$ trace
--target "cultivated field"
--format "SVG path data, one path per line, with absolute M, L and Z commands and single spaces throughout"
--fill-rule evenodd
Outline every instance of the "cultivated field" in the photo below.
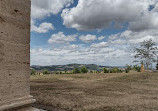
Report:
M 89 74 L 59 75 L 53 75 L 35 76 L 31 76 L 31 93 L 37 101 L 38 105 L 41 106 L 49 105 L 47 108 L 51 109 L 52 107 L 51 106 L 58 108 L 64 109 L 67 111 L 158 111 L 158 73 L 144 74 L 137 73 L 133 74 L 120 73 L 122 74 Z

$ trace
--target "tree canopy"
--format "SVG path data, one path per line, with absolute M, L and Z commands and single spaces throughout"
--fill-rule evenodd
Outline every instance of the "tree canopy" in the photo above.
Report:
M 139 62 L 144 65 L 148 70 L 150 65 L 152 69 L 152 63 L 155 62 L 156 62 L 156 55 L 158 48 L 156 46 L 155 42 L 151 39 L 147 40 L 143 40 L 145 41 L 141 42 L 139 48 L 135 48 L 136 56 L 135 54 L 136 61 L 133 62 Z

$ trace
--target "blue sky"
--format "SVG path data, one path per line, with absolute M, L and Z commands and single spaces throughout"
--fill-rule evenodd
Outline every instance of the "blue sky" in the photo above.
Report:
M 107 0 L 68 0 L 32 0 L 31 15 L 31 65 L 58 65 L 74 63 L 95 64 L 102 65 L 119 66 L 123 66 L 127 64 L 132 64 L 134 54 L 133 49 L 137 45 L 144 40 L 149 39 L 153 39 L 157 44 L 158 42 L 157 38 L 158 32 L 156 31 L 158 28 L 158 5 L 157 0 L 144 0 L 144 2 L 137 0 L 115 0 L 111 1 Z

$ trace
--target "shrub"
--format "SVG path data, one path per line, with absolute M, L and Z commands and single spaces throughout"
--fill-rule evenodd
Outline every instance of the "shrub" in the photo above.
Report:
M 36 74 L 36 70 L 35 69 L 31 69 L 31 75 L 35 75 Z
M 109 69 L 108 71 L 111 73 L 121 73 L 122 71 L 122 70 L 116 67 L 116 68 Z
M 56 70 L 56 74 L 59 74 L 58 70 L 57 72 Z
M 128 73 L 129 72 L 126 68 L 125 72 Z
M 118 72 L 118 68 L 113 68 L 112 71 L 113 73 L 117 73 Z
M 98 73 L 97 69 L 96 71 L 95 69 L 94 73 Z
M 126 73 L 127 73 L 132 70 L 139 72 L 140 72 L 141 68 L 140 66 L 134 65 L 135 66 L 130 65 L 126 65 Z
M 140 72 L 141 68 L 140 66 L 134 65 L 133 68 L 133 70 Z
M 112 73 L 113 73 L 112 69 L 109 69 L 109 72 Z
M 104 73 L 109 73 L 109 70 L 107 68 L 103 68 Z
M 65 74 L 69 73 L 66 71 L 68 70 L 63 71 L 65 72 Z
M 132 65 L 126 65 L 126 73 L 128 73 L 131 69 L 132 71 Z
M 81 70 L 82 73 L 87 73 L 88 71 L 86 67 L 82 67 Z
M 43 74 L 49 74 L 48 70 L 46 68 L 44 71 L 43 69 Z
M 81 73 L 81 71 L 77 68 L 76 67 L 73 71 L 73 74 Z
M 90 72 L 91 73 L 93 73 L 92 69 Z

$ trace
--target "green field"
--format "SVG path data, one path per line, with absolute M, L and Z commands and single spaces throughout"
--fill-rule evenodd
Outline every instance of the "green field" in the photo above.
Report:
M 31 93 L 37 101 L 37 103 L 47 105 L 49 105 L 57 108 L 64 109 L 67 111 L 158 111 L 158 73 L 146 73 L 142 74 L 140 73 L 130 74 L 122 73 L 118 74 L 116 73 L 114 74 L 76 74 L 48 75 L 41 76 L 37 75 L 35 76 L 31 76 Z

